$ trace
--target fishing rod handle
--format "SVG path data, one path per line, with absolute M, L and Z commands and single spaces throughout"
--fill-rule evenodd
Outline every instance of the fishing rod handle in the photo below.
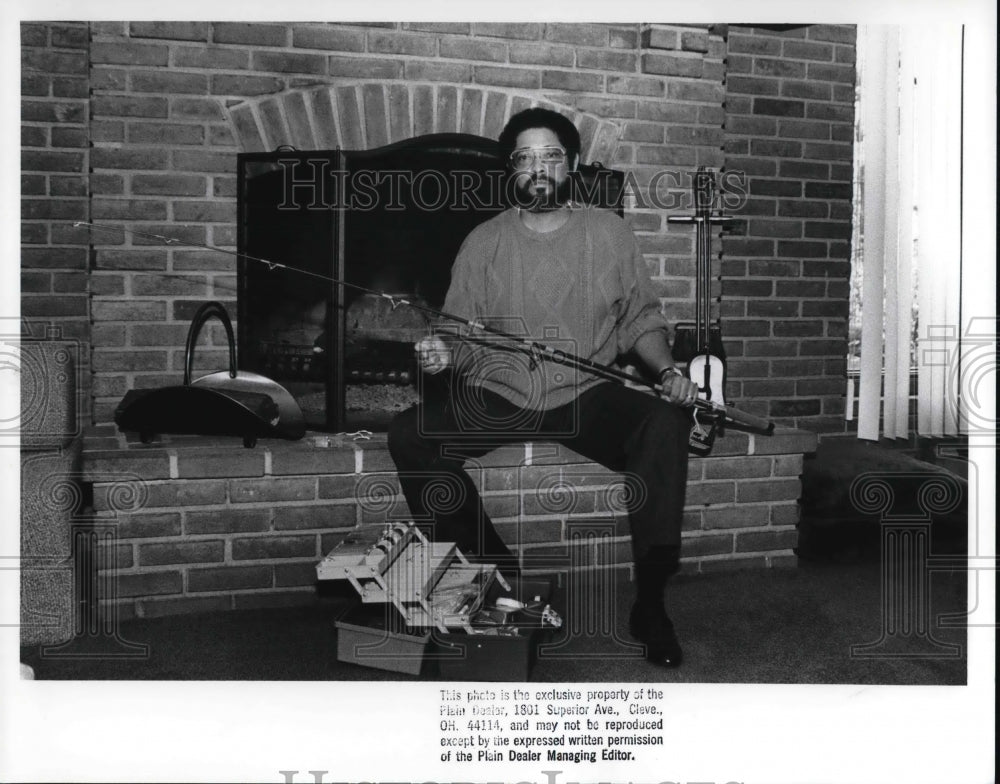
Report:
M 696 406 L 704 410 L 721 414 L 727 419 L 736 424 L 745 426 L 763 432 L 767 435 L 772 435 L 775 428 L 774 423 L 764 418 L 733 408 L 713 405 L 704 401 L 697 401 Z

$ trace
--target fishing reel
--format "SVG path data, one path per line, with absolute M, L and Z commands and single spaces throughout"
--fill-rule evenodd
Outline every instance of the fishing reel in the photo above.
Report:
M 693 407 L 691 410 L 693 423 L 689 435 L 688 446 L 689 452 L 697 456 L 707 456 L 711 451 L 716 437 L 722 430 L 724 419 L 722 413 Z

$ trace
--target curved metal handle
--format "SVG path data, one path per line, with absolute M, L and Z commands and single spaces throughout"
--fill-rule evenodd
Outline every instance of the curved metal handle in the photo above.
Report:
M 235 378 L 237 374 L 236 349 L 233 330 L 229 316 L 224 306 L 219 301 L 211 301 L 202 305 L 195 314 L 188 332 L 185 353 L 185 368 L 183 384 L 186 386 L 190 385 L 194 348 L 202 325 L 213 316 L 217 316 L 221 321 L 226 331 L 229 349 L 229 374 L 231 378 Z

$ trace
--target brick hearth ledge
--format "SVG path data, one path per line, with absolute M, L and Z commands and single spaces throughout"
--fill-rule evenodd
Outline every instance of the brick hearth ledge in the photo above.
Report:
M 144 445 L 104 424 L 91 428 L 84 437 L 83 481 L 92 491 L 92 518 L 103 546 L 98 565 L 112 594 L 103 599 L 118 608 L 120 618 L 300 604 L 316 601 L 315 563 L 357 525 L 409 518 L 383 434 L 358 442 L 345 435 L 310 433 L 301 441 L 262 440 L 249 450 L 236 438 L 166 436 Z M 504 447 L 468 465 L 502 537 L 521 553 L 526 573 L 630 569 L 630 543 L 625 512 L 626 489 L 621 477 L 556 444 L 536 443 Z M 816 450 L 815 433 L 783 429 L 768 437 L 731 431 L 718 439 L 710 457 L 691 459 L 683 538 L 684 572 L 794 564 L 803 456 Z

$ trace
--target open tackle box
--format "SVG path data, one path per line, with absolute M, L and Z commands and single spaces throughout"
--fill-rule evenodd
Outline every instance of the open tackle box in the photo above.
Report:
M 534 660 L 541 630 L 561 627 L 561 618 L 548 604 L 552 582 L 545 580 L 506 579 L 493 564 L 472 564 L 454 543 L 431 543 L 416 525 L 401 522 L 388 525 L 362 526 L 335 547 L 317 566 L 318 580 L 348 580 L 359 596 L 361 601 L 337 621 L 337 660 L 395 672 L 418 674 L 430 663 L 442 677 L 453 680 L 526 680 Z

